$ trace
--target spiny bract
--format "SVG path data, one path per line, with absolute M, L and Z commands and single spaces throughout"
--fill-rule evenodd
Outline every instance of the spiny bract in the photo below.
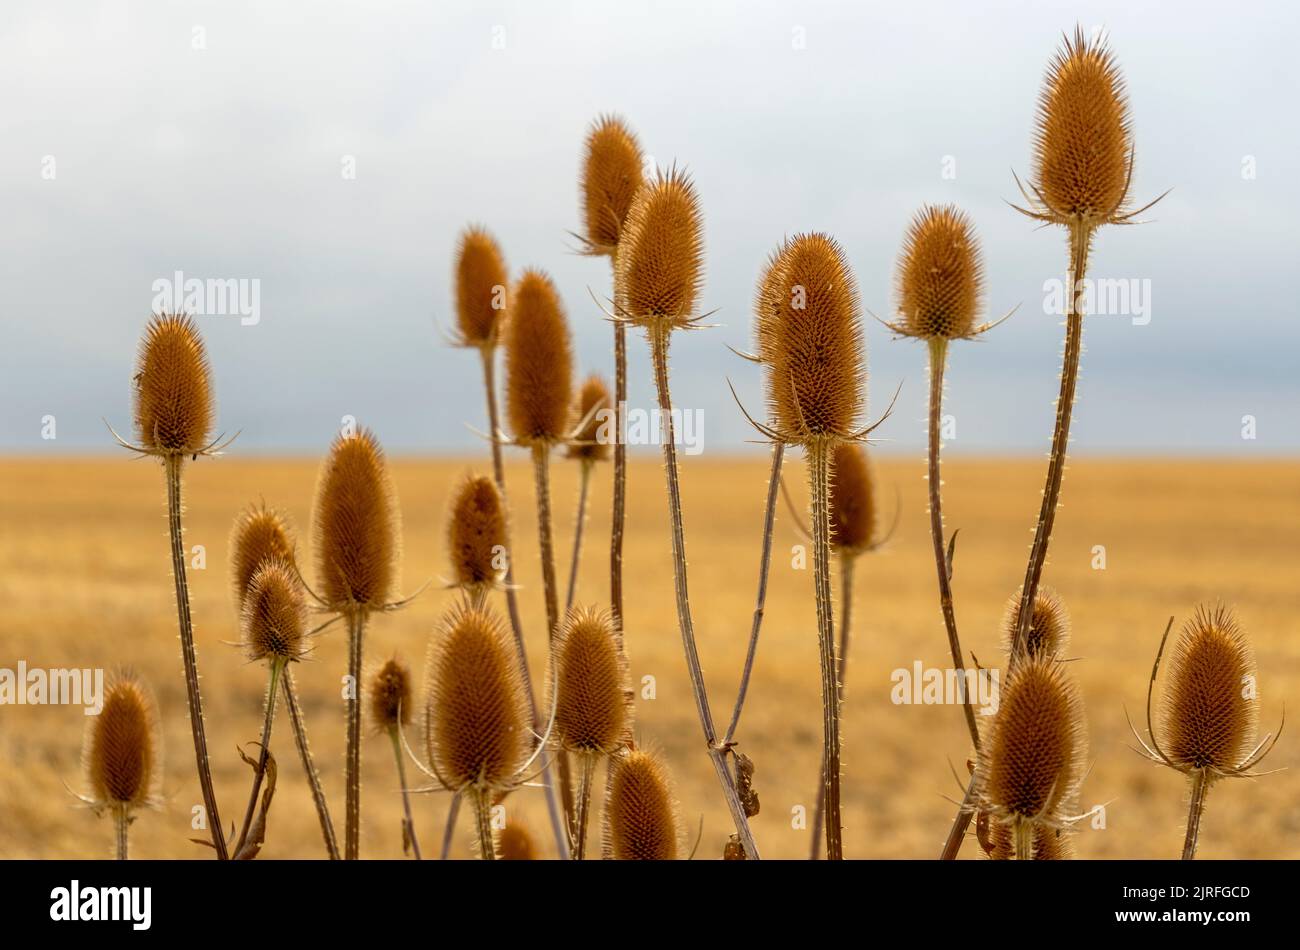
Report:
M 519 279 L 510 300 L 510 316 L 506 333 L 506 416 L 515 438 L 523 444 L 560 442 L 567 436 L 572 393 L 573 359 L 570 333 L 559 295 L 550 277 L 538 270 L 528 269 Z
M 148 323 L 139 351 L 134 384 L 134 411 L 136 431 L 141 445 L 152 453 L 166 455 L 193 455 L 208 447 L 214 423 L 215 401 L 208 358 L 195 321 L 186 314 L 154 314 Z

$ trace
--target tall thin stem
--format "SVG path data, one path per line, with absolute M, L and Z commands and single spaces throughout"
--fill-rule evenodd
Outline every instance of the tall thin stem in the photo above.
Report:
M 823 787 L 827 860 L 843 860 L 840 791 L 840 714 L 833 625 L 833 604 L 830 577 L 830 445 L 823 439 L 807 445 L 809 468 L 814 556 L 814 578 L 823 704 L 823 753 L 826 764 Z
M 299 755 L 309 785 L 321 828 L 322 835 L 330 860 L 339 860 L 339 852 L 335 833 L 318 773 L 311 753 L 301 709 L 299 705 L 291 670 L 284 670 L 284 694 Z
M 130 821 L 125 804 L 119 804 L 113 809 L 113 813 L 116 835 L 116 859 L 123 861 L 128 860 L 128 829 Z
M 473 789 L 469 791 L 473 798 L 476 817 L 476 827 L 481 854 L 481 858 L 485 860 L 493 860 L 497 858 L 491 824 L 491 813 L 489 793 L 486 789 Z
M 347 704 L 346 798 L 345 807 L 345 860 L 356 860 L 359 855 L 361 732 L 361 715 L 360 686 L 366 611 L 358 608 L 348 615 L 349 681 L 351 688 Z
M 406 778 L 406 774 L 399 735 L 396 726 L 390 726 L 388 730 L 392 743 L 397 766 L 404 813 L 404 841 L 409 842 L 413 853 L 416 860 L 421 860 L 421 854 L 411 810 Z
M 575 825 L 574 843 L 571 852 L 574 860 L 584 860 L 589 820 L 593 781 L 597 757 L 594 752 L 582 752 L 578 754 L 580 768 Z
M 627 391 L 626 325 L 620 320 L 614 320 L 615 391 L 615 409 L 613 494 L 611 524 L 610 583 L 612 620 L 621 634 L 623 630 L 624 607 L 622 577 L 623 545 L 626 509 L 626 479 L 627 463 L 624 433 Z M 613 285 L 613 299 L 615 315 L 620 316 L 621 303 L 618 283 L 615 250 L 611 256 L 611 265 L 614 272 Z
M 856 556 L 848 551 L 840 550 L 838 554 L 841 582 L 840 592 L 841 600 L 841 613 L 836 654 L 838 703 L 843 704 L 848 652 L 850 641 L 854 571 Z M 824 809 L 824 802 L 820 792 L 816 798 L 812 835 L 810 859 L 816 860 L 820 859 Z M 818 792 L 825 784 L 826 762 L 824 750 L 819 773 Z
M 218 859 L 225 860 L 229 857 L 212 781 L 206 737 L 187 581 L 182 521 L 181 474 L 183 455 L 166 455 L 164 463 L 168 503 L 170 546 L 188 705 L 198 774 L 210 833 Z
M 726 761 L 727 747 L 718 743 L 695 639 L 688 592 L 682 511 L 671 401 L 667 370 L 668 326 L 655 326 L 650 331 L 656 389 L 664 430 L 661 435 L 665 465 L 672 539 L 676 604 L 685 657 L 705 741 L 741 844 L 748 859 L 759 859 L 759 854 L 732 773 Z
M 277 686 L 285 661 L 277 656 L 269 665 L 269 682 L 265 704 L 263 725 L 261 737 L 259 758 L 242 826 L 235 848 L 236 855 L 242 850 L 255 812 L 269 757 L 269 748 L 276 704 Z
M 449 860 L 451 846 L 454 836 L 454 831 L 463 797 L 460 791 L 452 794 L 446 819 L 440 855 L 440 860 Z
M 1013 825 L 1013 831 L 1015 854 L 1015 859 L 1019 861 L 1033 860 L 1033 844 L 1034 834 L 1033 825 L 1026 821 L 1017 819 Z
M 1192 773 L 1190 802 L 1185 839 L 1181 860 L 1189 861 L 1194 859 L 1199 837 L 1199 830 L 1209 786 L 1208 775 L 1206 769 L 1198 769 Z
M 567 587 L 565 605 L 566 614 L 573 604 L 577 586 L 577 579 L 580 563 L 590 479 L 593 464 L 590 460 L 584 459 L 580 461 L 580 483 L 575 522 L 570 568 Z

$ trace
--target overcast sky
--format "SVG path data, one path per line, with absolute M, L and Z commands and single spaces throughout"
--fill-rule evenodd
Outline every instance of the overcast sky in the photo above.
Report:
M 1143 227 L 1106 229 L 1097 239 L 1093 274 L 1133 282 L 1145 313 L 1089 317 L 1075 433 L 1075 452 L 1209 452 L 1247 457 L 1300 450 L 1298 176 L 1296 9 L 1295 3 L 721 3 L 550 2 L 57 4 L 6 0 L 0 10 L 0 317 L 0 450 L 25 453 L 111 449 L 99 417 L 129 427 L 132 362 L 158 279 L 184 276 L 258 282 L 260 322 L 244 326 L 236 313 L 199 319 L 213 358 L 222 429 L 243 429 L 240 452 L 320 453 L 345 413 L 373 426 L 392 451 L 459 452 L 477 448 L 464 423 L 482 424 L 477 360 L 442 343 L 436 328 L 450 325 L 452 248 L 465 222 L 484 222 L 500 239 L 513 272 L 533 264 L 553 273 L 567 305 L 582 370 L 611 370 L 610 333 L 587 292 L 607 293 L 608 263 L 572 255 L 566 231 L 578 227 L 577 175 L 586 125 L 602 110 L 622 113 L 660 164 L 676 161 L 692 171 L 705 207 L 708 257 L 704 302 L 723 326 L 673 339 L 673 387 L 678 404 L 702 412 L 706 451 L 742 450 L 751 434 L 725 388 L 727 375 L 755 410 L 762 404 L 757 372 L 725 349 L 748 343 L 752 287 L 763 259 L 787 233 L 825 229 L 844 243 L 868 308 L 889 315 L 895 254 L 909 217 L 921 203 L 955 201 L 973 216 L 984 247 L 990 315 L 1021 305 L 1015 317 L 980 342 L 953 346 L 948 399 L 957 424 L 952 451 L 1044 453 L 1049 436 L 1063 329 L 1044 309 L 1044 282 L 1064 275 L 1063 232 L 1037 229 L 1003 202 L 1017 197 L 1011 170 L 1028 171 L 1035 101 L 1045 67 L 1064 29 L 1106 27 L 1129 84 L 1137 149 L 1134 195 L 1143 201 L 1173 187 Z M 923 444 L 924 346 L 890 338 L 868 318 L 871 416 L 904 384 L 897 411 L 879 432 L 890 451 L 916 451 Z M 632 339 L 632 405 L 650 403 L 646 344 Z M 41 440 L 44 416 L 58 420 L 55 443 Z M 1245 415 L 1256 417 L 1257 439 L 1242 440 Z

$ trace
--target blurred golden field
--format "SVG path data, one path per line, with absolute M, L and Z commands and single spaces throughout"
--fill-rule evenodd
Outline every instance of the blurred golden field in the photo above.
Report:
M 1182 843 L 1186 790 L 1180 776 L 1145 762 L 1130 749 L 1125 706 L 1140 720 L 1152 658 L 1168 616 L 1186 618 L 1197 601 L 1219 598 L 1235 606 L 1257 652 L 1263 731 L 1275 728 L 1285 701 L 1300 698 L 1300 611 L 1294 537 L 1300 522 L 1300 463 L 1171 460 L 1075 461 L 1069 471 L 1046 576 L 1071 609 L 1076 673 L 1086 702 L 1093 768 L 1084 786 L 1082 808 L 1108 802 L 1104 831 L 1083 825 L 1076 839 L 1081 858 L 1177 857 Z M 159 464 L 123 458 L 0 460 L 0 667 L 134 667 L 155 687 L 165 727 L 165 808 L 141 816 L 132 828 L 132 857 L 202 858 L 211 851 L 191 843 L 190 808 L 200 800 L 185 706 Z M 858 565 L 845 711 L 844 842 L 850 857 L 934 858 L 949 828 L 968 751 L 958 707 L 892 705 L 890 672 L 899 667 L 949 665 L 927 528 L 922 459 L 889 458 L 878 463 L 885 512 L 900 498 L 901 518 L 892 543 Z M 292 514 L 305 556 L 316 459 L 250 460 L 231 456 L 186 466 L 186 544 L 206 548 L 206 568 L 189 572 L 214 778 L 227 825 L 242 815 L 251 776 L 235 749 L 258 738 L 265 673 L 241 656 L 227 572 L 227 535 L 237 510 L 260 497 Z M 809 831 L 792 827 L 792 808 L 811 807 L 822 738 L 811 570 L 792 567 L 792 546 L 803 543 L 783 506 L 778 515 L 771 585 L 755 677 L 737 738 L 754 761 L 762 809 L 753 826 L 764 857 L 806 857 Z M 677 632 L 661 465 L 647 454 L 631 466 L 626 560 L 627 644 L 634 683 L 653 675 L 657 697 L 637 702 L 637 740 L 662 748 L 675 774 L 685 837 L 693 841 L 702 820 L 701 858 L 718 858 L 731 827 L 701 739 Z M 735 695 L 753 609 L 766 458 L 684 458 L 684 500 L 692 602 L 714 717 L 725 727 Z M 954 458 L 944 467 L 947 528 L 959 528 L 954 592 L 965 647 L 987 665 L 998 662 L 998 620 L 1023 571 L 1045 463 Z M 77 706 L 4 706 L 0 708 L 0 857 L 109 857 L 114 832 L 75 801 L 84 716 Z M 371 667 L 397 652 L 422 676 L 427 638 L 452 596 L 443 590 L 445 504 L 455 480 L 486 461 L 396 459 L 393 466 L 404 520 L 404 591 L 434 582 L 407 610 L 373 620 L 365 649 Z M 1300 735 L 1285 735 L 1265 767 L 1286 769 L 1261 779 L 1223 782 L 1210 795 L 1198 858 L 1300 858 Z M 345 635 L 337 626 L 318 638 L 312 659 L 296 671 L 311 739 L 338 831 L 342 835 Z M 317 823 L 282 707 L 271 746 L 281 766 L 264 858 L 324 856 Z M 516 570 L 535 680 L 544 666 L 544 621 L 530 471 L 521 454 L 510 466 Z M 377 737 L 364 746 L 362 855 L 401 858 L 399 787 L 389 743 Z M 609 467 L 597 469 L 578 601 L 608 601 Z M 576 479 L 574 464 L 554 464 L 559 574 L 567 574 Z M 426 856 L 437 851 L 449 796 L 440 793 L 416 796 L 414 817 Z M 543 794 L 526 788 L 506 804 L 550 848 Z M 797 499 L 803 499 L 803 459 L 791 453 L 785 475 Z M 470 856 L 472 827 L 464 811 L 453 854 Z M 1096 545 L 1105 547 L 1106 569 L 1092 569 Z M 972 838 L 962 856 L 980 853 Z

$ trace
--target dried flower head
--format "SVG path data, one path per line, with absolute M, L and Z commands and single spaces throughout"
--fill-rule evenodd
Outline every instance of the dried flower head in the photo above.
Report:
M 87 723 L 83 759 L 89 791 L 86 799 L 94 808 L 119 807 L 129 810 L 158 805 L 162 771 L 161 730 L 156 705 L 147 686 L 130 671 L 117 671 L 108 681 L 101 711 Z
M 901 334 L 924 339 L 962 339 L 975 335 L 983 284 L 982 263 L 978 242 L 968 215 L 951 205 L 939 206 L 927 205 L 920 210 L 909 226 L 899 260 L 896 281 L 897 309 L 901 319 L 891 327 Z
M 195 455 L 209 447 L 215 414 L 215 399 L 207 353 L 195 322 L 190 316 L 182 314 L 155 314 L 150 318 L 139 351 L 134 382 L 134 407 L 135 425 L 141 446 L 154 455 Z
M 508 274 L 501 251 L 495 239 L 483 227 L 471 226 L 462 233 L 456 255 L 455 282 L 457 325 L 460 342 L 467 346 L 491 347 L 496 345 L 506 313 L 506 296 L 508 285 Z
M 1055 589 L 1041 584 L 1037 590 L 1023 647 L 1027 656 L 1059 657 L 1068 646 L 1071 626 L 1068 611 Z M 1002 622 L 1003 648 L 1010 653 L 1019 623 L 1021 588 L 1007 601 Z
M 644 184 L 637 193 L 626 219 L 616 260 L 617 282 L 622 298 L 619 302 L 622 316 L 636 325 L 648 328 L 687 328 L 698 319 L 696 309 L 704 278 L 702 213 L 695 187 L 685 172 L 674 169 L 659 171 L 655 179 Z
M 554 733 L 561 747 L 573 751 L 609 754 L 626 744 L 630 737 L 632 709 L 627 662 L 621 639 L 608 612 L 594 608 L 575 607 L 570 610 L 555 641 L 553 666 L 556 678 L 556 703 Z
M 860 554 L 870 549 L 877 543 L 878 507 L 875 481 L 865 448 L 857 443 L 844 442 L 836 444 L 834 449 L 830 501 L 830 538 L 832 546 L 838 551 L 852 555 Z
M 280 511 L 261 505 L 250 505 L 237 516 L 231 533 L 230 544 L 231 583 L 237 610 L 241 610 L 255 572 L 266 561 L 277 559 L 293 564 L 294 546 L 286 517 Z
M 448 548 L 454 585 L 473 593 L 495 588 L 506 570 L 500 556 L 507 548 L 507 519 L 501 495 L 493 479 L 489 477 L 469 475 L 461 484 L 454 495 L 448 525 Z
M 241 613 L 241 627 L 246 655 L 252 661 L 263 659 L 297 661 L 305 654 L 308 618 L 304 589 L 296 571 L 289 562 L 276 558 L 262 562 L 251 580 Z
M 395 657 L 386 662 L 372 678 L 369 691 L 369 703 L 372 722 L 376 730 L 384 731 L 411 723 L 412 697 L 411 674 L 406 664 Z
M 586 153 L 581 179 L 581 195 L 586 232 L 585 239 L 589 254 L 612 255 L 619 243 L 623 226 L 634 197 L 642 182 L 642 155 L 638 141 L 620 117 L 602 114 L 590 127 L 586 142 Z
M 497 841 L 497 851 L 499 860 L 539 860 L 539 853 L 532 835 L 526 826 L 517 821 L 508 821 L 498 834 Z
M 613 400 L 605 379 L 593 373 L 584 382 L 575 401 L 574 415 L 580 427 L 575 431 L 573 440 L 569 444 L 567 455 L 571 458 L 594 462 L 608 459 L 611 452 L 612 435 L 609 431 L 610 422 L 613 418 Z
M 672 860 L 677 858 L 680 846 L 678 822 L 670 777 L 666 767 L 656 755 L 646 750 L 633 750 L 610 759 L 605 806 L 605 852 L 607 857 L 617 860 Z
M 549 276 L 538 270 L 528 269 L 520 278 L 511 297 L 510 316 L 506 333 L 506 416 L 516 439 L 524 444 L 561 442 L 567 437 L 572 388 L 573 360 L 570 332 L 558 292 Z

